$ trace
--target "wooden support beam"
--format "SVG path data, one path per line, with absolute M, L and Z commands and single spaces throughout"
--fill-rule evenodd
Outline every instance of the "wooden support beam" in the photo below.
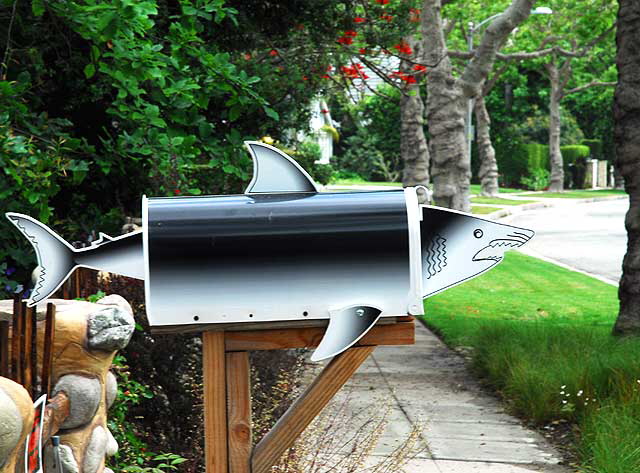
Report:
M 31 362 L 30 366 L 31 378 L 31 384 L 30 389 L 34 400 L 39 396 L 40 392 L 38 384 L 38 333 L 37 312 L 35 307 L 28 310 L 31 320 L 31 328 L 30 333 L 26 335 L 30 338 L 31 353 L 30 356 Z
M 205 438 L 205 465 L 207 473 L 227 473 L 228 461 L 226 399 L 226 391 L 225 387 L 226 379 L 225 365 L 224 332 L 204 332 L 202 336 L 203 346 L 203 374 L 204 396 Z
M 298 437 L 320 412 L 371 353 L 375 347 L 367 346 L 351 348 L 332 359 L 322 372 L 294 403 L 279 420 L 274 427 L 260 442 L 255 448 L 252 457 L 252 473 L 268 473 L 286 450 L 290 448 Z
M 21 314 L 22 308 L 21 298 L 17 295 L 14 298 L 11 337 L 11 366 L 12 372 L 11 376 L 12 380 L 20 384 L 22 383 L 22 367 L 21 363 L 20 350 L 22 330 L 22 318 Z
M 229 473 L 251 473 L 251 467 L 250 463 L 252 448 L 251 407 L 250 374 L 249 356 L 247 352 L 226 353 L 227 405 Z
M 0 321 L 0 377 L 10 378 L 10 364 L 9 359 L 10 355 L 9 344 L 9 321 Z
M 306 328 L 288 328 L 271 330 L 251 331 L 238 331 L 226 332 L 225 337 L 226 351 L 277 350 L 281 349 L 314 347 L 319 344 L 326 331 L 326 327 L 310 327 Z M 407 345 L 415 343 L 415 330 L 413 318 L 408 320 L 390 325 L 376 325 L 354 346 L 393 345 Z
M 55 334 L 55 319 L 56 309 L 54 303 L 48 303 L 47 305 L 45 323 L 45 329 L 43 347 L 41 382 L 41 389 L 43 393 L 49 394 L 51 389 L 51 375 L 53 367 L 53 345 Z
M 33 330 L 32 322 L 33 322 L 32 314 L 33 308 L 26 308 L 26 303 L 23 303 L 22 315 L 23 323 L 23 329 L 21 347 L 21 359 L 23 375 L 22 384 L 33 399 L 35 394 L 32 389 L 32 375 L 36 374 L 31 372 L 32 365 L 32 339 L 31 335 Z

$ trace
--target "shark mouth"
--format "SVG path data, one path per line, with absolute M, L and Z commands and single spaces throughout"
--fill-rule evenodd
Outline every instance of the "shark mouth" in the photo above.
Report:
M 507 238 L 493 240 L 486 246 L 480 250 L 473 256 L 472 261 L 487 261 L 489 260 L 499 262 L 503 259 L 505 251 L 523 246 L 523 245 L 529 241 L 531 237 L 524 233 L 518 232 L 514 232 L 511 234 L 507 235 Z

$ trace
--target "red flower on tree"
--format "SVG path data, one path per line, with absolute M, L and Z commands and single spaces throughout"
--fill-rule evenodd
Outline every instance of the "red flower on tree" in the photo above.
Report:
M 344 36 L 351 37 L 355 37 L 359 34 L 356 31 L 352 30 L 348 30 L 343 33 Z
M 349 36 L 345 36 L 341 37 L 337 40 L 339 44 L 349 45 L 353 44 L 353 38 Z
M 382 14 L 380 18 L 388 22 L 391 22 L 393 19 L 393 15 L 386 14 Z
M 409 10 L 410 12 L 409 21 L 414 22 L 419 22 L 420 20 L 420 18 L 421 10 L 416 8 L 410 8 Z
M 175 189 L 174 192 L 175 195 L 179 195 L 181 194 L 181 190 L 179 189 Z
M 402 42 L 393 46 L 396 49 L 402 54 L 411 55 L 413 52 L 409 45 L 406 42 L 402 41 Z
M 391 0 L 375 0 L 375 2 L 381 5 L 385 5 L 389 4 L 389 1 Z
M 356 17 L 353 19 L 354 23 L 362 23 L 366 22 L 366 19 L 361 17 Z
M 360 54 L 368 54 L 368 50 L 365 48 L 360 48 L 359 51 Z
M 413 70 L 420 72 L 425 72 L 427 68 L 426 67 L 426 66 L 420 64 L 416 64 L 413 66 Z
M 269 55 L 273 57 L 274 56 L 278 56 L 279 53 L 278 52 L 276 49 L 273 49 L 269 51 Z

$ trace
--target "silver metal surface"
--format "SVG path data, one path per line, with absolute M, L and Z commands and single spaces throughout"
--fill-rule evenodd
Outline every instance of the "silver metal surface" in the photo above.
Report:
M 352 346 L 366 334 L 375 324 L 380 317 L 381 311 L 379 308 L 362 305 L 357 305 L 330 312 L 330 319 L 328 328 L 320 344 L 311 356 L 311 361 L 318 361 L 330 358 L 342 352 Z

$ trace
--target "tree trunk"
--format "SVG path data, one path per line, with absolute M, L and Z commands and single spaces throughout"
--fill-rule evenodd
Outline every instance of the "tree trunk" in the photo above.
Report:
M 495 156 L 495 150 L 492 144 L 490 134 L 490 117 L 486 107 L 485 98 L 482 94 L 476 98 L 474 109 L 476 119 L 477 141 L 478 152 L 480 164 L 479 169 L 478 176 L 481 182 L 481 196 L 495 196 L 499 193 L 498 180 L 498 168 Z
M 469 192 L 471 172 L 465 144 L 465 100 L 460 83 L 453 77 L 451 62 L 448 56 L 443 32 L 440 0 L 425 0 L 422 12 L 422 32 L 425 62 L 432 65 L 427 71 L 427 93 L 426 114 L 430 137 L 430 149 L 432 162 L 433 197 L 436 205 L 467 212 L 470 211 Z
M 488 25 L 473 56 L 458 79 L 453 77 L 451 63 L 445 41 L 441 14 L 442 0 L 423 0 L 421 19 L 421 31 L 425 62 L 431 65 L 428 69 L 427 94 L 427 121 L 429 128 L 432 171 L 435 204 L 463 211 L 470 211 L 469 193 L 470 183 L 470 157 L 466 147 L 465 124 L 465 102 L 481 94 L 482 86 L 493 66 L 497 52 L 502 46 L 513 29 L 525 20 L 530 13 L 534 0 L 513 0 L 508 8 Z
M 402 90 L 400 102 L 401 126 L 401 155 L 404 163 L 403 176 L 403 187 L 420 185 L 429 186 L 429 151 L 424 131 L 424 105 L 420 94 L 419 79 L 414 83 L 406 83 Z M 413 77 L 416 73 L 412 67 L 412 63 L 404 60 L 401 65 L 401 70 Z M 419 44 L 410 38 L 405 39 L 414 52 L 414 57 L 419 57 Z M 421 200 L 427 195 L 420 195 Z
M 561 131 L 560 112 L 561 90 L 560 81 L 560 77 L 557 65 L 553 62 L 546 65 L 549 75 L 551 87 L 549 107 L 549 156 L 551 172 L 550 176 L 549 191 L 554 192 L 561 192 L 564 188 L 564 179 L 563 160 L 560 148 L 560 135 Z
M 627 252 L 623 261 L 623 273 L 619 288 L 620 310 L 614 329 L 615 334 L 640 334 L 640 328 L 640 47 L 640 3 L 636 0 L 619 0 L 616 41 L 618 49 L 617 54 L 618 81 L 614 101 L 614 138 L 616 150 L 616 166 L 624 179 L 625 189 L 631 199 L 625 222 L 628 235 Z

